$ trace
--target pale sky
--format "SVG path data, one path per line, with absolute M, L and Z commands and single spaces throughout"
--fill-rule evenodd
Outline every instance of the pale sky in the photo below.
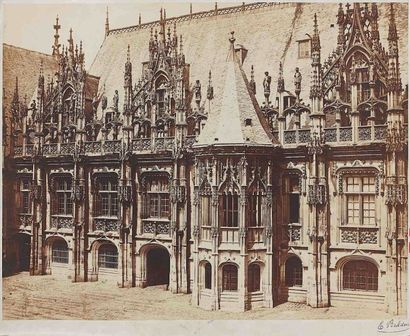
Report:
M 165 8 L 168 18 L 189 13 L 190 2 L 173 2 L 169 1 L 155 2 L 150 1 L 116 2 L 100 2 L 82 1 L 82 3 L 59 3 L 55 0 L 41 3 L 8 1 L 3 4 L 3 42 L 16 46 L 49 54 L 52 52 L 55 18 L 59 15 L 60 33 L 60 43 L 67 45 L 70 27 L 72 27 L 74 42 L 79 44 L 82 39 L 85 56 L 86 69 L 90 67 L 104 39 L 106 9 L 108 5 L 110 29 L 119 28 L 138 24 L 138 17 L 141 12 L 142 23 L 158 20 L 161 7 Z M 193 12 L 214 9 L 215 2 L 207 1 L 205 2 L 192 2 Z M 241 4 L 241 1 L 236 3 L 231 2 L 218 2 L 218 8 Z

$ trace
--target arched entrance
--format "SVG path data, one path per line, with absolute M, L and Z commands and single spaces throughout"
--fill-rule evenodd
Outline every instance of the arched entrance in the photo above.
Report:
M 31 236 L 27 234 L 18 234 L 18 239 L 17 237 L 18 245 L 18 271 L 29 271 L 30 267 L 31 242 Z
M 169 252 L 164 248 L 151 248 L 147 253 L 147 286 L 164 285 L 169 285 L 170 260 Z

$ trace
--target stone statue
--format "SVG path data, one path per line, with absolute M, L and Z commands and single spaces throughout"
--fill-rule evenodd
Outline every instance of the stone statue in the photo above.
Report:
M 196 82 L 194 86 L 194 90 L 195 100 L 198 105 L 200 104 L 201 98 L 201 85 L 199 80 L 196 80 Z
M 93 113 L 96 113 L 98 105 L 98 99 L 97 95 L 94 95 L 92 102 Z
M 263 81 L 263 84 L 265 97 L 269 97 L 271 91 L 270 90 L 271 80 L 271 76 L 269 76 L 269 72 L 265 72 L 265 77 Z
M 74 112 L 75 110 L 76 99 L 76 95 L 74 92 L 71 96 L 70 101 L 70 112 Z
M 301 90 L 301 86 L 302 76 L 300 72 L 298 67 L 296 67 L 294 77 L 295 91 L 297 95 L 299 94 Z
M 102 108 L 104 111 L 107 107 L 107 98 L 104 94 L 102 97 Z
M 113 106 L 116 111 L 118 111 L 118 103 L 119 99 L 118 90 L 115 90 L 115 93 L 113 97 Z

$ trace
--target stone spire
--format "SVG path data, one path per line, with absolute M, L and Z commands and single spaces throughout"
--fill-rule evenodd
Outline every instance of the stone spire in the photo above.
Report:
M 124 79 L 124 95 L 125 93 L 124 102 L 124 112 L 127 112 L 130 106 L 132 98 L 132 64 L 130 60 L 130 45 L 128 45 L 127 50 L 127 59 L 125 64 Z
M 393 108 L 393 107 L 398 105 L 398 101 L 401 91 L 401 84 L 399 63 L 398 44 L 398 40 L 397 29 L 395 21 L 394 9 L 394 5 L 392 2 L 390 5 L 389 22 L 388 45 L 389 50 L 388 51 L 389 66 L 388 73 L 388 83 L 387 88 L 389 92 L 394 93 L 394 97 L 392 96 L 390 97 L 394 100 L 388 101 L 389 105 L 389 108 Z
M 234 44 L 235 40 L 233 31 L 229 39 L 230 45 L 229 50 L 222 77 L 223 89 L 218 100 L 214 102 L 214 106 L 209 115 L 208 120 L 204 128 L 200 134 L 196 146 L 206 146 L 210 145 L 223 146 L 235 145 L 258 146 L 272 146 L 272 141 L 269 135 L 268 126 L 264 118 L 256 100 L 250 89 L 250 86 L 242 67 L 236 56 Z
M 108 36 L 109 32 L 109 18 L 108 5 L 106 8 L 106 14 L 105 29 L 105 36 Z
M 312 71 L 310 93 L 310 98 L 312 102 L 313 113 L 320 113 L 321 105 L 319 101 L 322 96 L 322 89 L 321 85 L 322 81 L 321 60 L 320 55 L 321 51 L 320 40 L 317 21 L 317 15 L 315 12 L 314 17 L 314 31 L 313 35 L 311 39 L 311 49 L 312 67 Z
M 60 49 L 61 44 L 59 43 L 59 39 L 60 35 L 59 34 L 59 30 L 61 27 L 61 25 L 59 25 L 59 18 L 57 14 L 55 25 L 53 27 L 55 31 L 54 38 L 54 44 L 52 47 L 52 55 L 55 56 L 59 56 L 60 52 L 59 47 Z
M 281 61 L 279 64 L 279 72 L 277 84 L 277 92 L 280 93 L 284 92 L 285 90 L 285 85 L 283 73 L 283 65 Z
M 69 33 L 70 34 L 69 37 L 68 41 L 69 45 L 69 50 L 68 50 L 71 58 L 72 56 L 73 58 L 74 52 L 74 43 L 72 35 L 73 31 L 71 27 Z
M 254 78 L 254 67 L 255 66 L 251 65 L 251 79 L 249 84 L 252 92 L 253 92 L 254 95 L 256 95 L 256 84 Z

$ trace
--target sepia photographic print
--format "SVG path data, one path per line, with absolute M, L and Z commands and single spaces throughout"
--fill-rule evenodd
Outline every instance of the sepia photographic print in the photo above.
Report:
M 11 1 L 2 3 L 2 79 L 3 162 L 2 192 L 2 319 L 21 321 L 15 326 L 30 328 L 23 320 L 170 320 L 297 320 L 297 335 L 305 334 L 302 320 L 343 320 L 373 320 L 360 333 L 410 335 L 407 319 L 408 239 L 407 182 L 408 158 L 408 3 L 363 3 L 187 2 L 32 3 Z M 4 320 L 0 328 L 11 334 Z M 180 334 L 170 329 L 167 335 Z

